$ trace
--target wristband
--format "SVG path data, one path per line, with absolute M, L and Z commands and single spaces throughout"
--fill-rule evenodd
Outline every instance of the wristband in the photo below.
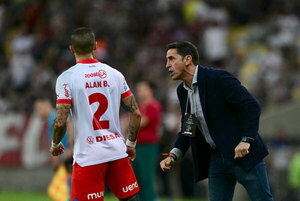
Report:
M 133 149 L 136 145 L 136 141 L 133 142 L 128 139 L 127 139 L 125 144 L 127 145 L 125 146 L 133 147 Z
M 255 140 L 253 138 L 249 137 L 242 137 L 241 141 L 244 142 L 249 143 L 251 143 Z
M 54 143 L 52 140 L 52 146 L 53 148 L 57 148 L 58 147 L 60 143 Z

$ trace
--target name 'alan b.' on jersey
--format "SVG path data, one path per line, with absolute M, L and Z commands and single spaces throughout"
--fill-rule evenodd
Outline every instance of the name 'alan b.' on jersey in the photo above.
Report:
M 102 163 L 127 157 L 126 151 L 126 147 L 124 143 L 124 137 L 121 132 L 119 118 L 120 100 L 132 94 L 123 75 L 115 69 L 94 59 L 80 61 L 75 65 L 64 72 L 58 77 L 56 87 L 57 98 L 57 103 L 72 104 L 72 116 L 75 142 L 74 147 L 74 159 L 81 167 Z M 100 139 L 110 139 L 108 140 L 98 140 Z M 84 157 L 88 155 L 90 157 Z

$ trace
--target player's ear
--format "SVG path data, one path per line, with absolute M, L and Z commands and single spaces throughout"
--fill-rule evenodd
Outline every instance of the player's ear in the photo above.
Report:
M 70 52 L 71 51 L 74 55 L 75 52 L 72 46 L 73 45 L 69 45 Z
M 94 46 L 93 50 L 96 50 L 97 48 L 97 42 L 96 40 Z

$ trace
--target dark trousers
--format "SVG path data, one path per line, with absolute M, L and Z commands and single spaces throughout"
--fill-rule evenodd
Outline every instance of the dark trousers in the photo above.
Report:
M 214 150 L 211 155 L 210 165 L 209 170 L 209 197 L 210 201 L 232 201 L 233 196 L 236 183 L 237 182 L 244 186 L 248 193 L 252 201 L 273 201 L 268 182 L 265 164 L 262 162 L 258 163 L 255 167 L 248 171 L 243 169 L 224 157 L 218 150 Z

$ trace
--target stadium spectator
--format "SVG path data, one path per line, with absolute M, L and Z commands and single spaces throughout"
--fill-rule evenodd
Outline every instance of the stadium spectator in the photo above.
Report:
M 107 65 L 100 62 L 93 57 L 93 51 L 97 47 L 94 34 L 89 28 L 81 27 L 72 32 L 70 49 L 76 59 L 77 64 L 61 74 L 57 80 L 56 88 L 57 100 L 56 113 L 53 125 L 53 138 L 52 145 L 50 149 L 51 154 L 55 156 L 64 153 L 64 147 L 61 142 L 64 135 L 67 118 L 72 105 L 72 109 L 74 128 L 74 160 L 71 191 L 71 200 L 104 200 L 105 182 L 119 200 L 138 200 L 137 195 L 139 187 L 129 161 L 133 162 L 136 156 L 135 149 L 136 141 L 139 128 L 141 115 L 134 97 L 127 84 L 124 77 L 121 73 Z M 120 131 L 119 112 L 121 103 L 125 110 L 129 112 L 130 116 L 128 130 L 129 134 L 125 145 L 123 136 Z
M 61 157 L 55 157 L 57 156 L 52 157 L 52 161 L 54 166 L 54 170 L 56 170 L 60 165 L 64 165 L 66 168 L 68 176 L 68 183 L 70 191 L 71 189 L 71 178 L 72 172 L 73 156 L 73 134 L 72 121 L 69 119 L 67 123 L 67 131 L 65 135 L 61 141 L 66 150 L 66 155 L 65 157 L 59 156 Z M 52 127 L 56 111 L 52 105 L 51 101 L 49 99 L 43 98 L 39 98 L 35 101 L 34 106 L 34 110 L 37 115 L 38 116 L 42 119 L 47 121 L 48 123 L 48 133 L 50 142 L 52 142 L 53 137 L 52 135 L 53 131 Z
M 171 41 L 186 40 L 192 40 L 201 50 L 201 59 L 205 65 L 221 64 L 214 67 L 223 68 L 240 77 L 242 82 L 263 103 L 262 107 L 275 104 L 299 99 L 299 65 L 299 30 L 300 24 L 296 2 L 291 0 L 282 2 L 271 1 L 266 5 L 260 1 L 256 0 L 251 3 L 243 1 L 238 2 L 224 1 L 220 2 L 198 1 L 134 1 L 129 3 L 119 0 L 112 2 L 106 0 L 99 3 L 87 1 L 70 4 L 66 1 L 4 1 L 0 8 L 1 22 L 0 57 L 0 92 L 3 105 L 0 110 L 7 111 L 30 112 L 32 107 L 32 98 L 49 89 L 49 85 L 39 86 L 35 84 L 36 76 L 31 76 L 35 71 L 37 66 L 44 65 L 44 71 L 50 71 L 55 72 L 48 77 L 54 82 L 56 76 L 73 64 L 72 57 L 68 50 L 68 38 L 66 33 L 74 27 L 84 24 L 93 28 L 102 50 L 96 54 L 96 58 L 118 68 L 127 78 L 130 83 L 138 81 L 142 78 L 152 79 L 152 74 L 156 77 L 155 82 L 163 86 L 169 86 L 167 76 L 160 67 L 163 59 L 159 53 L 164 51 L 165 44 Z M 159 93 L 164 94 L 159 99 L 162 103 L 166 100 L 167 88 L 162 87 Z M 19 49 L 16 43 L 21 45 L 26 50 L 25 55 L 17 56 Z M 86 16 L 77 11 L 83 8 L 90 11 Z M 288 69 L 290 79 L 282 78 L 287 73 L 280 73 Z M 214 41 L 211 37 L 210 32 L 219 37 Z M 153 66 L 150 72 L 142 66 Z M 208 48 L 211 40 L 214 48 Z M 19 104 L 20 96 L 24 104 Z M 25 61 L 19 65 L 21 58 Z M 41 88 L 33 91 L 32 88 Z
M 289 164 L 288 173 L 288 183 L 291 188 L 291 193 L 288 198 L 291 199 L 292 197 L 295 201 L 299 200 L 300 184 L 300 153 L 297 149 L 296 152 L 293 156 Z
M 235 77 L 226 71 L 203 67 L 199 65 L 199 57 L 197 49 L 194 45 L 188 42 L 175 42 L 168 45 L 166 58 L 167 58 L 166 68 L 169 72 L 172 79 L 184 81 L 177 88 L 178 99 L 180 103 L 182 116 L 181 129 L 174 147 L 170 152 L 168 157 L 161 161 L 160 165 L 163 171 L 167 171 L 171 169 L 177 159 L 183 156 L 191 145 L 194 163 L 195 179 L 197 181 L 208 178 L 209 184 L 209 196 L 210 200 L 232 200 L 236 183 L 237 181 L 244 186 L 252 200 L 273 200 L 270 190 L 266 173 L 266 169 L 263 159 L 268 153 L 266 146 L 258 133 L 258 128 L 260 112 L 260 106 L 248 91 L 240 83 Z
M 158 156 L 159 142 L 159 132 L 161 121 L 162 111 L 161 104 L 155 99 L 154 95 L 155 85 L 150 81 L 141 81 L 136 85 L 137 91 L 138 105 L 142 115 L 139 134 L 138 136 L 136 149 L 137 153 L 136 155 L 136 159 L 133 164 L 133 168 L 136 175 L 138 181 L 141 187 L 141 190 L 139 194 L 140 200 L 145 201 L 154 201 L 158 199 L 157 193 L 155 187 L 155 173 Z
M 24 25 L 19 28 L 19 29 L 17 34 L 13 38 L 11 43 L 12 57 L 10 61 L 10 70 L 11 80 L 13 88 L 20 90 L 24 89 L 28 86 L 29 82 L 29 77 L 30 73 L 34 67 L 35 65 L 31 51 L 34 44 L 34 39 L 32 35 L 28 33 L 28 28 Z
M 47 121 L 48 125 L 48 133 L 50 142 L 52 142 L 53 137 L 52 135 L 53 131 L 52 127 L 54 118 L 56 113 L 56 111 L 52 105 L 51 101 L 49 99 L 39 98 L 35 101 L 34 106 L 34 110 L 38 117 L 42 119 Z M 62 140 L 61 141 L 66 150 L 66 158 L 63 159 L 66 161 L 60 161 L 64 158 L 54 157 L 53 156 L 53 161 L 54 169 L 58 169 L 57 168 L 62 162 L 66 164 L 67 169 L 71 174 L 72 166 L 72 158 L 73 150 L 72 152 L 73 146 L 73 136 L 72 129 L 73 131 L 72 125 L 72 121 L 68 119 L 67 126 L 67 131 Z

